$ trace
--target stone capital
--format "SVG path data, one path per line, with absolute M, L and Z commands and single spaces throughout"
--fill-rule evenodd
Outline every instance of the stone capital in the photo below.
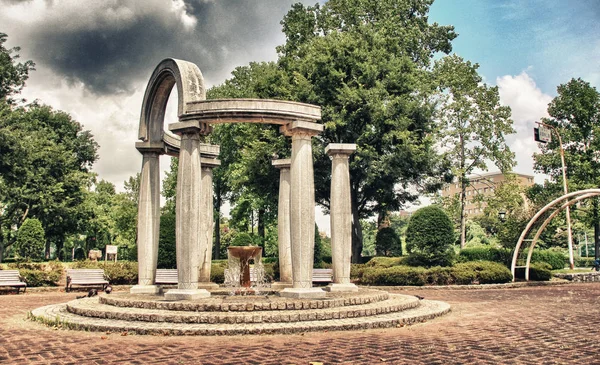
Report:
M 343 155 L 347 157 L 348 156 L 352 154 L 356 151 L 356 144 L 338 143 L 331 143 L 327 145 L 325 149 L 325 153 L 332 157 L 338 155 Z
M 209 135 L 212 131 L 212 127 L 208 123 L 197 120 L 187 120 L 189 121 L 184 121 L 173 123 L 169 125 L 169 130 L 173 133 L 179 135 L 190 134 Z
M 298 120 L 287 124 L 280 127 L 280 132 L 286 136 L 305 135 L 312 137 L 319 134 L 323 131 L 324 127 L 323 125 L 318 123 Z
M 272 164 L 275 168 L 280 169 L 290 169 L 291 165 L 291 159 L 275 159 L 277 160 L 272 160 Z
M 135 145 L 136 148 L 140 153 L 145 154 L 149 153 L 164 154 L 165 152 L 165 146 L 164 142 L 153 142 L 146 141 L 142 142 L 136 142 Z

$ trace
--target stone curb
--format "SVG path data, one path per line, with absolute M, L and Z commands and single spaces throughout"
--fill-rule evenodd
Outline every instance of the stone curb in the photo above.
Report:
M 361 288 L 377 289 L 389 291 L 408 290 L 487 290 L 508 289 L 512 289 L 528 287 L 567 285 L 575 283 L 567 280 L 555 280 L 557 281 L 533 282 L 521 282 L 498 284 L 485 284 L 465 285 L 429 286 L 361 286 Z
M 287 323 L 218 324 L 197 324 L 136 322 L 83 317 L 70 313 L 66 309 L 66 304 L 56 304 L 35 309 L 28 315 L 32 319 L 53 326 L 69 329 L 93 331 L 134 333 L 142 335 L 236 335 L 259 334 L 286 334 L 316 331 L 356 330 L 393 327 L 409 325 L 429 320 L 450 312 L 450 305 L 444 302 L 436 301 L 421 300 L 419 307 L 395 313 L 366 317 Z
M 117 307 L 103 304 L 97 298 L 89 298 L 71 301 L 66 304 L 68 312 L 82 316 L 118 320 L 151 322 L 190 323 L 225 323 L 229 324 L 252 323 L 275 323 L 292 322 L 315 321 L 373 316 L 401 311 L 418 307 L 420 303 L 417 297 L 397 294 L 391 296 L 388 300 L 359 305 L 337 308 L 280 311 L 282 310 L 268 311 L 234 312 L 196 312 Z

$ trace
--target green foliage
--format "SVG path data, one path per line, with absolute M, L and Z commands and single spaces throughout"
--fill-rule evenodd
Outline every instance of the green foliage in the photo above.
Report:
M 574 259 L 574 266 L 577 267 L 585 267 L 589 268 L 593 267 L 593 264 L 595 259 L 592 257 L 580 257 Z
M 237 232 L 233 238 L 230 243 L 230 246 L 247 246 L 254 245 L 255 243 L 255 239 L 253 236 L 246 232 Z
M 402 248 L 400 239 L 398 235 L 395 230 L 391 227 L 386 227 L 379 230 L 376 236 L 376 245 L 377 255 L 384 256 L 402 256 Z
M 480 261 L 490 261 L 494 262 L 501 263 L 507 267 L 510 267 L 512 260 L 513 255 L 513 251 L 509 249 L 504 248 L 486 247 L 474 247 L 472 248 L 467 248 L 460 250 L 457 259 L 459 262 Z
M 374 257 L 368 261 L 365 265 L 369 267 L 380 267 L 387 268 L 389 267 L 401 265 L 403 262 L 403 258 L 401 257 Z
M 0 102 L 4 101 L 10 104 L 15 101 L 10 97 L 20 92 L 29 76 L 29 71 L 35 70 L 35 64 L 30 60 L 23 63 L 17 63 L 16 61 L 19 57 L 19 55 L 13 53 L 21 51 L 19 47 L 15 47 L 11 49 L 4 48 L 4 44 L 7 39 L 7 35 L 0 32 Z
M 452 172 L 457 178 L 461 189 L 460 212 L 460 230 L 461 234 L 460 243 L 462 249 L 465 245 L 465 231 L 464 208 L 466 204 L 466 190 L 469 183 L 467 176 L 475 169 L 487 170 L 487 161 L 491 161 L 502 171 L 509 171 L 514 165 L 514 154 L 510 150 L 505 140 L 505 135 L 515 133 L 512 124 L 510 107 L 501 105 L 499 96 L 498 87 L 488 87 L 477 72 L 479 65 L 464 60 L 456 55 L 450 55 L 436 62 L 434 69 L 434 73 L 439 81 L 440 92 L 439 97 L 440 101 L 439 116 L 441 121 L 440 136 L 442 148 L 446 149 L 446 156 L 452 165 Z
M 452 223 L 446 213 L 440 208 L 436 206 L 428 206 L 418 210 L 412 215 L 407 228 L 406 235 L 406 244 L 409 255 L 406 264 L 417 266 L 446 266 L 451 265 L 454 255 L 452 245 L 454 241 L 454 231 Z
M 56 261 L 51 261 L 46 263 L 37 263 L 25 262 L 8 264 L 8 269 L 18 269 L 20 274 L 26 282 L 28 287 L 58 286 L 64 272 L 62 264 Z
M 426 269 L 417 267 L 398 266 L 387 268 L 379 268 L 364 270 L 362 276 L 361 283 L 367 285 L 391 285 L 414 286 L 421 286 L 426 284 L 425 275 Z
M 161 214 L 159 236 L 158 259 L 157 267 L 163 269 L 175 269 L 177 264 L 176 259 L 176 241 L 175 232 L 176 218 L 174 212 L 167 211 Z
M 552 270 L 563 269 L 567 261 L 566 256 L 561 252 L 556 251 L 552 250 L 534 250 L 531 261 L 534 263 L 545 263 L 549 265 Z
M 315 223 L 314 245 L 314 250 L 313 263 L 314 267 L 320 267 L 321 263 L 323 260 L 323 245 L 321 241 L 321 237 L 319 233 L 318 227 Z
M 224 283 L 224 269 L 226 268 L 226 264 L 224 265 L 220 263 L 214 264 L 216 263 L 212 263 L 211 266 L 211 273 L 210 278 L 211 282 L 217 283 L 220 284 Z
M 475 274 L 475 280 L 482 284 L 504 283 L 512 280 L 512 274 L 508 268 L 504 265 L 499 263 L 487 261 L 478 261 L 476 262 L 468 262 L 456 264 L 453 268 L 458 271 L 463 270 L 472 270 Z
M 75 269 L 86 268 L 103 269 L 105 274 L 108 278 L 110 284 L 117 285 L 133 285 L 138 283 L 138 266 L 137 262 L 125 261 L 110 262 L 98 261 L 84 260 L 82 261 L 75 261 L 71 267 Z
M 531 263 L 529 269 L 529 280 L 540 281 L 549 281 L 552 277 L 551 266 L 546 263 L 541 262 L 539 263 Z M 515 271 L 515 277 L 519 279 L 525 279 L 525 268 L 517 268 Z
M 45 238 L 44 230 L 41 223 L 38 219 L 32 219 L 28 218 L 19 229 L 17 234 L 16 247 L 20 258 L 28 260 L 41 260 L 44 258 Z
M 370 285 L 414 285 L 418 286 L 427 285 L 466 285 L 476 283 L 482 284 L 503 283 L 508 282 L 512 280 L 512 275 L 508 269 L 503 265 L 492 262 L 481 261 L 477 262 L 462 263 L 458 264 L 453 267 L 442 267 L 438 266 L 427 269 L 421 267 L 395 266 L 387 268 L 363 266 L 354 268 L 355 276 L 360 279 L 361 284 Z

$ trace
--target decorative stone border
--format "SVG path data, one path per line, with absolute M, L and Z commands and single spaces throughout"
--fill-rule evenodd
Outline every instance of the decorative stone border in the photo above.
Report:
M 319 309 L 368 304 L 389 299 L 389 293 L 380 290 L 362 289 L 357 293 L 327 293 L 327 297 L 322 299 L 296 299 L 284 297 L 266 297 L 254 296 L 250 297 L 214 296 L 198 301 L 165 301 L 162 296 L 138 295 L 119 293 L 107 295 L 102 293 L 99 297 L 100 304 L 122 307 L 179 311 L 208 312 L 242 312 L 276 310 L 300 310 Z
M 572 282 L 600 282 L 600 272 L 595 272 L 589 271 L 591 272 L 573 273 L 557 273 L 553 275 L 554 277 L 571 281 Z

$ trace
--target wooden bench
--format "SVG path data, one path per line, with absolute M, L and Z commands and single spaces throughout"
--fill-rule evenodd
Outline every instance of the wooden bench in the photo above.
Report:
M 102 286 L 102 291 L 106 288 L 109 283 L 103 269 L 67 269 L 67 278 L 66 291 L 69 292 L 72 288 L 73 285 L 91 286 Z
M 155 284 L 178 284 L 178 274 L 177 269 L 157 269 L 156 273 Z
M 313 269 L 312 277 L 312 281 L 314 282 L 321 283 L 329 283 L 333 282 L 333 270 L 331 269 Z
M 18 270 L 0 270 L 0 286 L 12 287 L 17 289 L 17 293 L 18 295 L 20 288 L 24 288 L 25 293 L 27 285 L 23 279 L 20 275 Z

